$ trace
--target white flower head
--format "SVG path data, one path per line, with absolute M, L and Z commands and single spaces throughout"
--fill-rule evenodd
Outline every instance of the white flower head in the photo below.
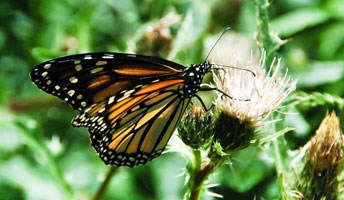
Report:
M 291 78 L 286 71 L 282 76 L 280 70 L 280 59 L 274 59 L 268 71 L 264 69 L 265 54 L 264 53 L 257 65 L 249 64 L 244 68 L 253 71 L 255 75 L 247 71 L 224 67 L 223 70 L 219 70 L 214 76 L 214 81 L 217 88 L 232 98 L 229 98 L 222 95 L 215 101 L 215 105 L 221 109 L 224 112 L 230 116 L 238 119 L 242 122 L 248 122 L 254 127 L 258 127 L 262 125 L 265 118 L 269 117 L 269 114 L 278 109 L 282 102 L 294 88 L 295 82 L 290 80 Z

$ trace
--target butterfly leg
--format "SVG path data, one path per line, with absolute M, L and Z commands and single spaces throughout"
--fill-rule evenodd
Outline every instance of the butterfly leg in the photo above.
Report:
M 212 104 L 208 109 L 205 104 L 201 98 L 200 96 L 196 95 L 195 96 L 200 102 L 203 108 L 206 112 L 208 112 L 213 109 L 214 105 Z
M 216 91 L 222 94 L 222 96 L 225 96 L 233 100 L 237 100 L 236 99 L 230 96 L 224 92 L 217 88 L 214 88 L 211 87 L 207 88 L 202 88 L 198 91 Z
M 198 91 L 215 91 L 213 90 L 220 92 L 222 94 L 221 97 L 222 98 L 223 96 L 230 97 L 228 98 L 233 99 L 232 97 L 222 91 L 217 88 L 213 88 L 209 86 L 208 87 L 210 88 L 202 88 Z M 200 102 L 203 108 L 206 112 L 208 112 L 214 108 L 214 107 L 213 103 L 208 109 L 207 107 L 200 96 L 196 95 L 195 96 Z
M 214 88 L 210 87 L 208 88 L 202 88 L 198 91 L 216 91 L 220 93 L 221 93 L 221 98 L 224 96 L 229 98 L 233 100 L 244 101 L 250 101 L 250 99 L 241 99 L 233 98 L 233 97 L 229 95 L 217 88 Z

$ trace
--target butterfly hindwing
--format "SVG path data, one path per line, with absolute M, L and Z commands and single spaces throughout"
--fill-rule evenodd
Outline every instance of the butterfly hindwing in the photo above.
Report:
M 100 157 L 105 163 L 120 166 L 124 165 L 132 167 L 138 164 L 143 164 L 161 154 L 186 108 L 189 102 L 190 98 L 180 98 L 179 92 L 183 85 L 183 81 L 179 80 L 167 80 L 151 84 L 133 91 L 131 95 L 127 97 L 111 97 L 87 109 L 73 120 L 73 125 L 78 126 L 84 126 L 89 128 L 92 146 L 98 153 Z

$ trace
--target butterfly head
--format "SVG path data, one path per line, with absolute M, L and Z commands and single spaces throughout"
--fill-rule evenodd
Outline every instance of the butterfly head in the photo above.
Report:
M 183 76 L 187 78 L 188 81 L 185 83 L 184 90 L 183 90 L 179 92 L 183 93 L 183 96 L 187 98 L 190 98 L 196 94 L 200 88 L 203 78 L 205 74 L 211 71 L 211 69 L 212 65 L 208 62 L 206 61 L 198 64 L 193 64 L 185 70 L 184 74 Z

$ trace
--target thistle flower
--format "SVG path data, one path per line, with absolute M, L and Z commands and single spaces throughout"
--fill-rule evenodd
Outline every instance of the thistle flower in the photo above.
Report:
M 338 178 L 339 174 L 339 166 L 343 159 L 343 154 L 342 149 L 344 145 L 344 141 L 343 134 L 340 129 L 339 120 L 333 112 L 325 117 L 312 139 L 304 146 L 307 148 L 308 154 L 306 153 L 304 168 L 299 179 L 300 181 L 297 188 L 303 195 L 304 199 L 339 199 L 338 195 L 339 189 L 339 182 Z
M 219 97 L 215 102 L 216 107 L 220 109 L 215 131 L 215 138 L 221 145 L 225 152 L 230 152 L 236 149 L 243 148 L 249 145 L 254 135 L 255 130 L 263 125 L 266 118 L 268 118 L 271 113 L 277 110 L 283 101 L 293 89 L 291 78 L 286 72 L 282 77 L 280 73 L 280 60 L 274 60 L 267 73 L 264 69 L 265 54 L 260 59 L 258 66 L 250 65 L 245 68 L 255 72 L 255 77 L 251 72 L 236 69 L 226 68 L 214 75 L 214 80 L 216 87 L 224 93 L 233 98 L 229 98 L 219 93 Z

